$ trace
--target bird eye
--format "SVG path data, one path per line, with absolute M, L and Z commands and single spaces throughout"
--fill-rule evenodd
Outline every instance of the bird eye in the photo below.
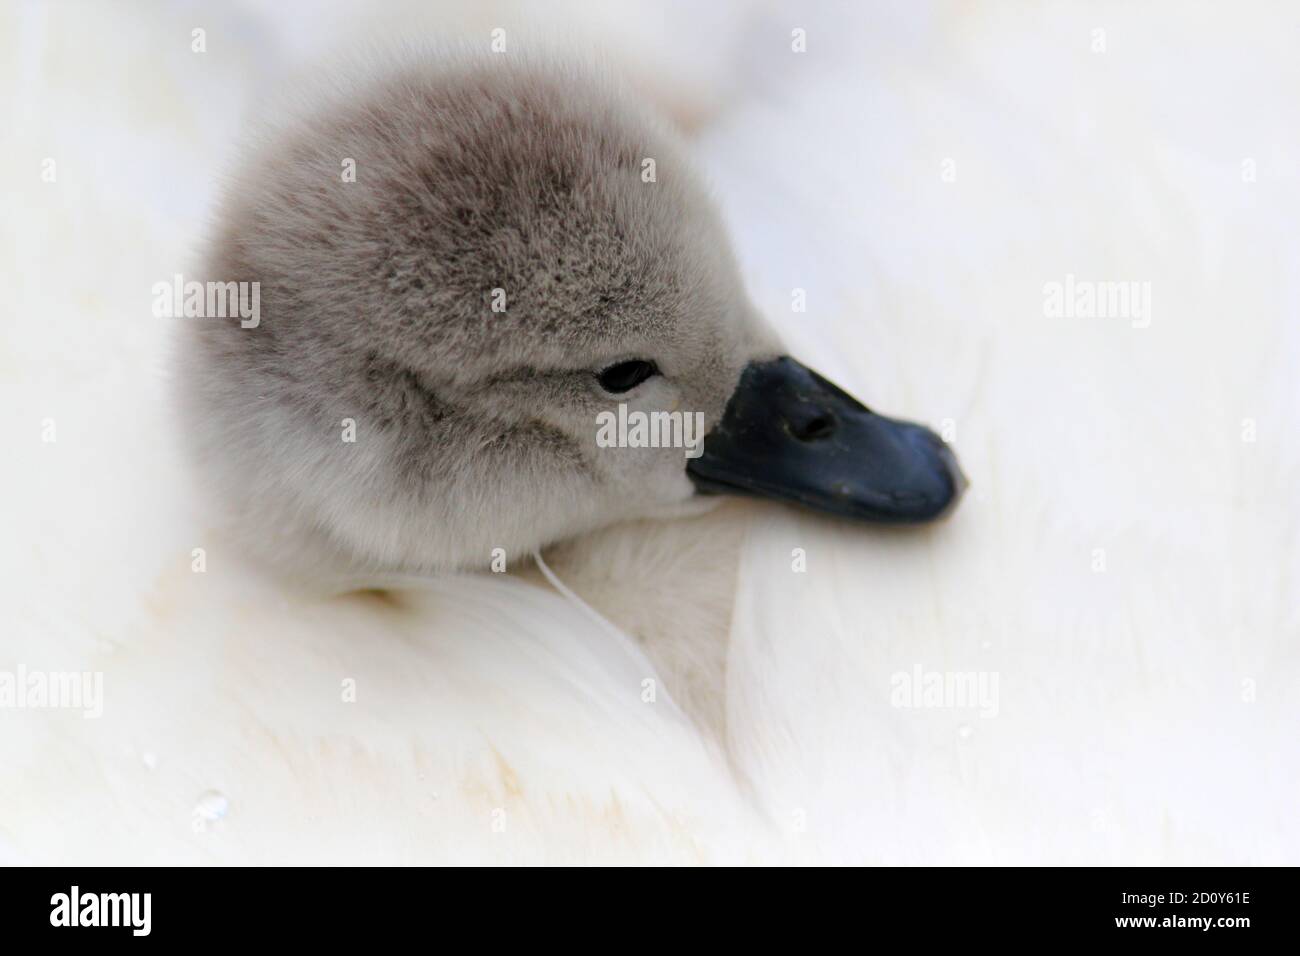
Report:
M 654 362 L 642 360 L 631 360 L 612 365 L 599 373 L 598 378 L 601 387 L 612 393 L 620 393 L 627 392 L 659 371 Z

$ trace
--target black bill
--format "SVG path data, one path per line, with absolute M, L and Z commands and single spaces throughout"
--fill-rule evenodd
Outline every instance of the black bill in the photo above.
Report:
M 850 395 L 790 357 L 748 365 L 720 423 L 705 438 L 702 456 L 688 460 L 688 472 L 700 492 L 751 495 L 795 502 L 820 511 L 868 521 L 899 524 L 927 522 L 943 515 L 956 503 L 966 483 L 953 453 L 937 435 L 921 425 L 890 419 L 873 413 Z

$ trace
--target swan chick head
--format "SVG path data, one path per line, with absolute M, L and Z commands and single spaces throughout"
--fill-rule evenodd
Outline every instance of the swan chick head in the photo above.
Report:
M 257 282 L 260 315 L 255 325 L 214 317 L 187 323 L 181 375 L 186 436 L 241 539 L 280 567 L 306 572 L 422 571 L 487 566 L 498 553 L 514 559 L 550 542 L 625 519 L 680 512 L 698 503 L 683 447 L 604 447 L 598 440 L 602 412 L 696 412 L 705 431 L 717 425 L 747 363 L 780 353 L 745 296 L 720 218 L 673 133 L 598 71 L 493 55 L 414 63 L 322 97 L 269 129 L 247 156 L 221 201 L 204 277 L 209 282 Z

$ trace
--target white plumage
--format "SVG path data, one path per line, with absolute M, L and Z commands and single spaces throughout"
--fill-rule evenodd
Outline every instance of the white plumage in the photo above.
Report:
M 776 861 L 803 858 L 889 862 L 1296 863 L 1297 485 L 1297 132 L 1287 123 L 1295 15 L 1263 5 L 1224 15 L 1116 5 L 1034 12 L 939 8 L 866 22 L 837 7 L 788 18 L 738 5 L 729 82 L 671 67 L 718 54 L 709 36 L 638 48 L 642 73 L 688 77 L 710 108 L 696 143 L 729 216 L 755 299 L 799 354 L 883 407 L 952 425 L 973 488 L 949 524 L 917 532 L 878 532 L 757 505 L 731 505 L 695 521 L 615 529 L 552 555 L 558 576 L 640 642 L 610 633 L 550 589 L 503 576 L 446 578 L 394 599 L 302 600 L 251 574 L 206 526 L 174 450 L 160 372 L 165 341 L 146 294 L 202 231 L 201 198 L 239 121 L 235 91 L 257 96 L 278 33 L 249 16 L 205 10 L 210 52 L 194 61 L 187 12 L 118 23 L 98 8 L 5 8 L 0 34 L 30 41 L 0 61 L 18 110 L 0 148 L 11 227 L 0 236 L 6 290 L 0 374 L 7 423 L 0 576 L 2 665 L 105 671 L 105 714 L 0 712 L 0 853 L 32 862 Z M 1151 326 L 1043 316 L 1043 285 L 1066 277 L 1150 281 Z M 891 707 L 891 675 L 922 668 L 999 673 L 999 714 Z M 228 796 L 228 814 L 196 833 L 191 809 L 212 788 Z M 147 59 L 174 82 L 142 89 L 134 64 Z M 87 101 L 67 63 L 93 76 L 99 98 Z M 808 29 L 809 53 L 789 54 L 790 27 Z M 47 155 L 59 161 L 55 184 L 33 173 Z M 794 287 L 808 290 L 809 312 L 789 313 Z M 208 572 L 191 573 L 191 548 L 203 545 Z M 791 549 L 805 549 L 808 572 L 791 572 Z M 355 680 L 356 703 L 341 701 L 342 681 Z

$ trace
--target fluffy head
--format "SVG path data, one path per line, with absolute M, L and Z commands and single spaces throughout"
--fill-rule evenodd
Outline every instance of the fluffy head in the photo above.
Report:
M 777 351 L 746 299 L 718 215 L 670 132 L 614 86 L 591 71 L 501 56 L 410 65 L 325 100 L 264 136 L 225 195 L 204 280 L 260 282 L 260 323 L 254 328 L 214 317 L 190 320 L 182 375 L 188 434 L 245 539 L 278 562 L 351 571 L 425 570 L 486 565 L 497 547 L 513 558 L 549 542 L 622 519 L 672 513 L 693 498 L 681 448 L 598 448 L 597 414 L 626 402 L 630 410 L 702 412 L 708 428 L 720 418 L 745 362 Z M 600 370 L 631 358 L 653 361 L 660 372 L 624 394 L 610 394 L 597 381 Z

